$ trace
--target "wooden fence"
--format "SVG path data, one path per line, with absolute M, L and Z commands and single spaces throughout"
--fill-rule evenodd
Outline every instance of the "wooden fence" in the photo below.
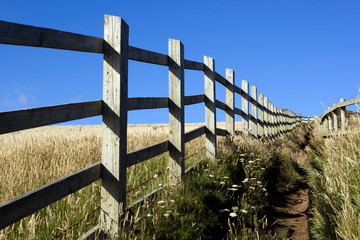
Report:
M 336 132 L 341 131 L 341 133 L 345 133 L 346 129 L 346 106 L 348 106 L 360 103 L 360 98 L 356 98 L 351 100 L 345 101 L 345 99 L 341 98 L 339 103 L 335 103 L 332 107 L 328 107 L 328 109 L 320 116 L 315 118 L 318 125 L 319 133 L 321 135 L 326 136 L 332 133 Z
M 103 99 L 101 100 L 5 112 L 0 112 L 0 134 L 6 133 L 95 116 L 102 115 L 103 125 L 102 161 L 75 172 L 8 201 L 0 204 L 0 229 L 5 227 L 90 184 L 98 179 L 102 179 L 101 198 L 100 230 L 115 237 L 118 233 L 120 221 L 126 207 L 126 168 L 142 162 L 165 152 L 169 151 L 170 182 L 177 182 L 182 179 L 185 173 L 184 155 L 185 143 L 206 134 L 206 154 L 211 159 L 215 159 L 217 148 L 217 135 L 235 135 L 234 114 L 242 116 L 243 133 L 258 137 L 274 137 L 294 129 L 299 120 L 298 115 L 288 110 L 275 107 L 267 97 L 257 91 L 256 86 L 251 86 L 249 95 L 249 83 L 243 79 L 241 88 L 235 85 L 235 75 L 233 70 L 227 68 L 225 78 L 216 72 L 214 60 L 206 55 L 203 63 L 184 59 L 184 46 L 179 40 L 169 39 L 168 55 L 137 48 L 129 45 L 129 26 L 119 17 L 105 15 L 104 32 L 104 39 L 67 32 L 0 21 L 0 43 L 18 45 L 70 50 L 103 54 Z M 169 139 L 133 152 L 127 152 L 127 111 L 157 108 L 169 108 Z M 128 60 L 132 60 L 160 65 L 169 66 L 169 96 L 164 98 L 128 98 Z M 184 105 L 205 103 L 205 125 L 186 133 L 184 131 Z M 204 95 L 184 96 L 184 69 L 204 71 Z M 216 129 L 216 108 L 226 111 L 226 129 Z M 215 94 L 216 81 L 226 87 L 226 103 L 217 100 Z M 242 100 L 242 110 L 235 106 L 235 93 L 240 95 Z

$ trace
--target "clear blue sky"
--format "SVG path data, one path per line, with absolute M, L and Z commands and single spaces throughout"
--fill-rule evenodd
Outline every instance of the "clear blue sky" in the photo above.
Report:
M 176 1 L 93 1 L 69 0 L 56 1 L 0 0 L 0 20 L 73 32 L 103 38 L 103 20 L 105 14 L 115 15 L 123 18 L 130 26 L 130 45 L 167 54 L 168 37 L 181 40 L 185 47 L 185 58 L 202 62 L 204 54 L 215 58 L 215 68 L 218 73 L 225 75 L 225 68 L 235 69 L 236 85 L 241 86 L 241 79 L 249 80 L 250 85 L 258 86 L 258 91 L 269 97 L 273 104 L 280 108 L 287 108 L 307 116 L 320 115 L 324 110 L 321 102 L 327 107 L 338 101 L 342 97 L 349 99 L 358 97 L 360 74 L 360 0 L 292 0 Z M 6 45 L 0 45 L 0 111 L 102 99 L 102 56 L 99 54 Z M 129 97 L 147 97 L 168 96 L 168 72 L 167 67 L 129 61 Z M 129 123 L 163 123 L 168 121 L 167 110 L 129 112 Z M 186 70 L 185 94 L 189 95 L 203 93 L 203 73 Z M 203 105 L 186 107 L 186 122 L 204 122 Z M 216 93 L 219 100 L 225 101 L 225 88 L 218 84 Z M 72 123 L 101 124 L 101 117 Z M 218 121 L 225 121 L 225 113 L 219 110 Z M 241 108 L 241 97 L 236 96 L 236 106 Z

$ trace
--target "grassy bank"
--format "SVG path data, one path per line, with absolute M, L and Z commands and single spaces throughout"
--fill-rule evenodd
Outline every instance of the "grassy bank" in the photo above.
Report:
M 354 116 L 349 120 L 348 133 L 343 136 L 334 134 L 332 137 L 325 139 L 315 136 L 311 139 L 308 151 L 314 160 L 312 167 L 309 171 L 310 175 L 310 184 L 314 197 L 313 219 L 311 232 L 314 239 L 360 239 L 360 158 L 360 121 L 358 117 Z
M 306 144 L 306 128 L 300 127 L 297 131 L 272 141 L 263 141 L 243 136 L 237 136 L 230 139 L 220 138 L 219 143 L 219 154 L 216 161 L 203 161 L 192 174 L 188 176 L 184 184 L 166 187 L 155 199 L 150 199 L 129 214 L 125 223 L 126 227 L 122 233 L 122 239 L 279 239 L 271 234 L 271 226 L 276 219 L 270 217 L 269 195 L 289 192 L 304 184 L 304 178 L 301 174 L 298 161 Z M 0 139 L 0 171 L 6 174 L 1 174 L 0 201 L 4 201 L 89 165 L 100 160 L 101 152 L 101 130 L 94 128 L 74 128 L 67 126 L 67 131 L 49 127 L 43 131 L 33 130 L 10 134 L 2 135 Z M 8 227 L 0 232 L 0 239 L 75 239 L 97 224 L 100 201 L 100 182 L 98 181 L 83 189 Z M 166 182 L 166 173 L 162 174 L 167 167 L 167 155 L 165 154 L 128 169 L 128 204 Z M 167 128 L 160 125 L 138 130 L 129 128 L 129 151 L 167 139 Z M 190 155 L 204 146 L 204 138 L 199 138 L 186 145 L 186 156 Z M 204 157 L 204 151 L 186 161 L 187 167 Z M 142 184 L 147 178 L 152 180 Z

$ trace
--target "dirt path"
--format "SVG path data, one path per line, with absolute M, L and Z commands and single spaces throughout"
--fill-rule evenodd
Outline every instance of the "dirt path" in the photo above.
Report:
M 310 204 L 309 197 L 309 189 L 300 189 L 293 193 L 283 195 L 275 196 L 273 204 L 275 214 L 278 218 L 274 231 L 277 236 L 283 236 L 287 239 L 296 240 L 306 240 L 310 239 L 309 235 L 308 220 L 307 212 L 309 208 Z M 287 234 L 286 232 L 286 228 L 288 228 Z

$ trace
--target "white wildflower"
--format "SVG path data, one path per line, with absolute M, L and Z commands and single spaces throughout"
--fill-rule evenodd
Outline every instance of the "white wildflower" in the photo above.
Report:
M 157 185 L 160 187 L 161 187 L 164 185 L 162 184 Z
M 262 188 L 262 189 L 265 193 L 267 191 L 266 188 Z
M 164 204 L 166 202 L 164 200 L 160 200 L 159 202 L 158 200 L 158 204 Z
M 237 214 L 233 212 L 228 215 L 231 217 L 236 217 L 237 215 Z
M 235 184 L 231 186 L 234 188 L 238 188 L 239 186 Z
M 229 177 L 228 176 L 224 176 L 223 179 L 229 179 Z
M 214 176 L 215 175 L 210 175 L 212 174 L 208 175 L 208 177 L 213 178 Z
M 220 185 L 225 185 L 225 182 L 221 181 L 223 182 L 220 182 Z
M 255 187 L 251 186 L 249 188 L 253 190 L 255 190 Z
M 146 214 L 142 217 L 145 218 L 151 218 L 153 216 L 150 214 Z
M 241 212 L 245 214 L 247 213 L 247 210 L 243 209 L 241 209 Z
M 248 180 L 250 179 L 246 178 L 242 181 L 242 183 L 246 183 L 250 181 Z
M 251 160 L 247 162 L 249 163 L 250 164 L 254 163 L 255 162 Z
M 229 188 L 230 191 L 237 191 L 239 189 L 235 188 Z
M 154 178 L 158 178 L 158 174 L 156 174 L 152 177 Z

